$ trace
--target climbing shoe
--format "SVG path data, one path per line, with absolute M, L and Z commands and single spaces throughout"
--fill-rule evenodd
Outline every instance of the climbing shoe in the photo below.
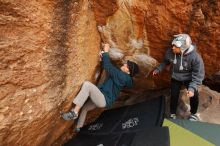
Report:
M 73 111 L 68 112 L 64 113 L 61 115 L 64 120 L 74 120 L 78 118 L 78 114 Z
M 80 128 L 75 128 L 74 131 L 75 133 L 79 133 L 80 132 Z

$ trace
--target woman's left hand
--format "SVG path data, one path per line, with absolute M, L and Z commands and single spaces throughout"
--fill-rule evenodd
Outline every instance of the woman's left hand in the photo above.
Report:
M 106 43 L 106 45 L 105 43 L 103 47 L 105 48 L 103 48 L 104 52 L 109 52 L 110 46 L 110 45 Z

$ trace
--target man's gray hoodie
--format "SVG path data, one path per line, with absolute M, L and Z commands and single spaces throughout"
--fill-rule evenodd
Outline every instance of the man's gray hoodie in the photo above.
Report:
M 198 85 L 202 84 L 202 82 L 204 78 L 205 73 L 204 69 L 204 65 L 203 61 L 201 57 L 196 51 L 196 46 L 192 45 L 191 44 L 190 48 L 185 51 L 184 51 L 182 55 L 175 55 L 172 50 L 173 49 L 168 49 L 166 53 L 165 57 L 162 63 L 156 68 L 156 73 L 160 72 L 164 69 L 166 65 L 172 64 L 172 78 L 179 81 L 191 81 L 189 85 L 188 90 L 192 91 L 193 92 L 196 90 L 198 90 Z M 181 71 L 181 67 L 179 66 L 183 66 L 183 68 Z

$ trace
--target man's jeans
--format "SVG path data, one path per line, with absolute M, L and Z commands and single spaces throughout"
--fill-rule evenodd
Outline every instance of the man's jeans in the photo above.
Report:
M 174 79 L 171 79 L 171 95 L 170 110 L 171 114 L 176 114 L 178 102 L 180 92 L 181 88 L 182 84 L 183 85 L 188 89 L 189 83 L 192 81 L 178 81 Z M 191 110 L 190 109 L 191 114 L 195 114 L 197 112 L 199 101 L 198 95 L 199 95 L 197 90 L 195 91 L 194 92 L 194 96 L 190 98 L 190 102 Z

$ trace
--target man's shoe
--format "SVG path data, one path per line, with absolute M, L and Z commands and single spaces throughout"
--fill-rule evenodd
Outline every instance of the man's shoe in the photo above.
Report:
M 172 119 L 176 119 L 176 114 L 170 114 L 170 117 L 168 118 Z
M 198 115 L 196 114 L 191 114 L 188 119 L 188 120 L 193 121 L 200 121 L 200 119 Z
M 78 118 L 78 114 L 73 111 L 69 111 L 71 112 L 64 113 L 62 114 L 62 118 L 65 120 L 74 120 Z

